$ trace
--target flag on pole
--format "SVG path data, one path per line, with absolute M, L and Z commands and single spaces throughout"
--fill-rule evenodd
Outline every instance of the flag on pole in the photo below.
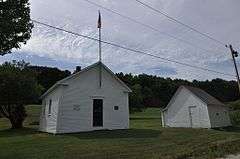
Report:
M 101 14 L 99 10 L 98 24 L 98 28 L 101 28 L 102 24 L 101 23 Z

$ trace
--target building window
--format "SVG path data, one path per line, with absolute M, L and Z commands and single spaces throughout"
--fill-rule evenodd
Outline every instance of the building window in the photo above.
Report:
M 48 111 L 48 115 L 51 115 L 52 104 L 52 100 L 50 98 L 49 102 Z
M 119 110 L 119 106 L 114 106 L 114 110 Z
M 73 110 L 78 111 L 80 111 L 80 105 L 74 105 L 73 108 Z

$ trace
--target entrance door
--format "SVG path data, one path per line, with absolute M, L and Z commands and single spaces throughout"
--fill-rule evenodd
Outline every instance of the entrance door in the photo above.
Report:
M 94 127 L 98 127 L 103 126 L 103 100 L 101 99 L 94 99 L 93 102 L 93 125 Z
M 189 109 L 189 113 L 190 123 L 190 127 L 194 128 L 199 127 L 199 114 L 198 110 L 196 106 L 190 106 Z

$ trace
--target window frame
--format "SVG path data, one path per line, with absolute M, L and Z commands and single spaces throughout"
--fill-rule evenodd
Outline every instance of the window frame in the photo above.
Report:
M 48 116 L 51 116 L 52 110 L 52 99 L 50 99 L 48 105 Z
M 113 111 L 118 111 L 119 110 L 119 106 L 115 105 L 113 109 L 115 110 Z

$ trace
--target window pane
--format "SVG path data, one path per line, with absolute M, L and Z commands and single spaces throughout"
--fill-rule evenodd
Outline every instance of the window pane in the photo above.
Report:
M 48 114 L 51 114 L 51 112 L 52 100 L 49 100 L 49 105 Z
M 114 110 L 119 110 L 119 107 L 118 106 L 114 106 Z

